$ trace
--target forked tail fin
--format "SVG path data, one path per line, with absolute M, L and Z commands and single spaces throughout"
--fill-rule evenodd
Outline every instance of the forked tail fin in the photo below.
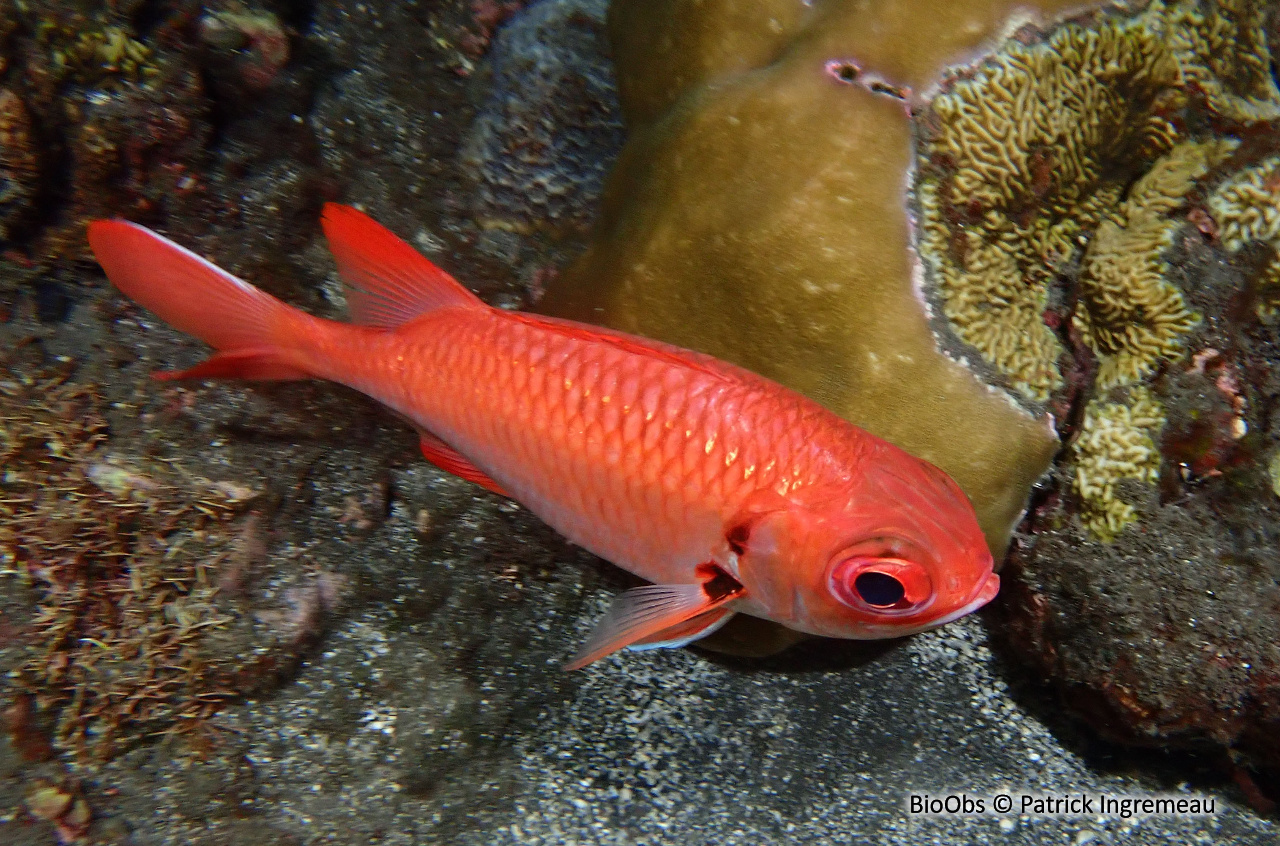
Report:
M 204 340 L 219 351 L 198 366 L 181 372 L 167 371 L 155 375 L 164 378 L 192 378 L 223 377 L 275 380 L 309 378 L 296 342 L 300 330 L 321 319 L 303 313 L 221 269 L 192 252 L 139 225 L 121 220 L 99 220 L 90 224 L 88 234 L 89 245 L 112 283 L 122 292 L 175 327 Z

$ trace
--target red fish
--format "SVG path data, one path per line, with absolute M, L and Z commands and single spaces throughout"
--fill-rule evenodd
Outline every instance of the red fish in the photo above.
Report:
M 89 227 L 90 246 L 115 287 L 176 327 L 201 338 L 218 350 L 203 363 L 162 378 L 329 379 L 362 391 L 405 416 L 418 428 L 425 458 L 444 469 L 520 502 L 567 538 L 653 583 L 621 594 L 568 668 L 579 668 L 619 648 L 683 644 L 714 631 L 734 613 L 753 614 L 814 635 L 861 639 L 896 637 L 936 627 L 977 609 L 995 596 L 1000 583 L 970 502 L 949 476 L 777 383 L 703 354 L 588 325 L 490 307 L 385 228 L 351 207 L 329 204 L 321 222 L 347 289 L 353 325 L 318 318 L 291 307 L 143 227 L 121 220 L 96 221 Z

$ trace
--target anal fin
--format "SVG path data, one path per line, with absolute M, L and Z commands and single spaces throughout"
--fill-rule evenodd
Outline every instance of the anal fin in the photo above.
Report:
M 668 633 L 696 619 L 701 619 L 703 628 L 720 621 L 706 619 L 709 614 L 742 595 L 742 586 L 730 577 L 721 574 L 705 582 L 692 584 L 648 585 L 627 590 L 615 599 L 588 640 L 565 666 L 566 670 L 579 669 L 617 650 L 650 640 L 668 640 Z
M 255 380 L 291 380 L 312 378 L 312 374 L 305 372 L 285 360 L 282 350 L 276 347 L 256 347 L 216 352 L 203 362 L 185 370 L 177 371 L 157 371 L 152 374 L 155 378 L 163 380 L 227 378 Z
M 478 484 L 495 493 L 508 497 L 512 496 L 503 487 L 474 465 L 471 461 L 433 434 L 420 430 L 420 448 L 426 460 L 443 470 L 464 479 Z

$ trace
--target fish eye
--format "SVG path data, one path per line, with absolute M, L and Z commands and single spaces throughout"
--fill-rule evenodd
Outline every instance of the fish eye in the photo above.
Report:
M 855 591 L 868 605 L 885 608 L 892 607 L 901 601 L 905 595 L 905 588 L 899 580 L 886 573 L 869 570 L 858 574 L 855 578 L 853 583 Z
M 833 594 L 841 603 L 857 610 L 875 613 L 890 613 L 919 612 L 930 604 L 934 597 L 934 588 L 926 568 L 920 564 L 903 558 L 860 555 L 841 557 L 829 573 L 828 583 Z

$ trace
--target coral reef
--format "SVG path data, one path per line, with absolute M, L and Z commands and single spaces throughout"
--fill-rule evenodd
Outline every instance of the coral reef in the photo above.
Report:
M 993 383 L 1033 414 L 1050 409 L 1068 436 L 1088 394 L 1139 382 L 1179 355 L 1194 321 L 1162 258 L 1182 224 L 1176 213 L 1194 189 L 1233 154 L 1235 143 L 1207 132 L 1221 90 L 1264 104 L 1271 89 L 1255 76 L 1269 55 L 1256 13 L 1235 15 L 1233 4 L 1173 4 L 1090 12 L 1050 26 L 1023 25 L 974 61 L 942 71 L 962 49 L 999 33 L 1006 11 L 979 2 L 947 13 L 970 17 L 966 36 L 939 37 L 937 52 L 921 50 L 918 25 L 944 29 L 895 8 L 859 15 L 851 3 L 821 2 L 802 20 L 779 10 L 772 36 L 740 18 L 736 4 L 668 4 L 669 20 L 624 2 L 611 8 L 625 112 L 638 129 L 612 178 L 607 216 L 584 259 L 551 286 L 545 309 L 698 348 L 746 365 L 814 396 L 849 418 L 942 466 L 966 488 L 996 549 L 1054 445 L 1049 435 L 985 388 Z M 907 130 L 917 136 L 911 202 L 933 337 L 914 308 L 902 215 Z M 691 58 L 652 62 L 679 44 L 696 45 Z M 940 442 L 958 420 L 977 440 Z M 893 100 L 910 97 L 913 120 Z M 986 438 L 990 431 L 1017 432 L 1013 438 Z
M 1271 156 L 1248 168 L 1242 169 L 1216 187 L 1206 203 L 1217 225 L 1217 235 L 1224 247 L 1233 254 L 1252 242 L 1259 242 L 1274 247 L 1280 242 L 1280 156 Z
M 27 195 L 40 195 L 39 207 L 30 209 L 10 246 L 45 266 L 86 257 L 82 230 L 86 219 L 118 212 L 153 219 L 163 206 L 178 206 L 191 192 L 183 190 L 184 178 L 201 163 L 208 124 L 197 69 L 187 58 L 177 23 L 157 26 L 144 35 L 137 29 L 137 18 L 113 3 L 58 0 L 40 4 L 10 3 L 10 34 L 0 42 L 9 70 L 7 81 L 9 94 L 20 102 L 39 131 L 39 168 L 32 171 Z M 156 11 L 162 23 L 169 9 L 162 4 Z
M 1182 338 L 1198 320 L 1186 307 L 1180 290 L 1167 280 L 1168 268 L 1165 256 L 1185 222 L 1169 215 L 1184 203 L 1185 195 L 1206 172 L 1226 160 L 1239 144 L 1233 138 L 1210 141 L 1180 143 L 1138 180 L 1112 215 L 1098 225 L 1087 252 L 1078 282 L 1080 303 L 1074 318 L 1082 337 L 1100 361 L 1094 388 L 1098 393 L 1148 377 L 1159 362 L 1182 355 Z
M 633 123 L 666 101 L 671 108 L 636 127 L 609 182 L 603 221 L 584 257 L 549 287 L 544 309 L 693 347 L 739 363 L 807 393 L 854 422 L 938 464 L 958 481 L 973 500 L 992 548 L 1002 550 L 1032 482 L 1043 473 L 1058 443 L 1046 421 L 1020 410 L 938 347 L 913 285 L 903 188 L 910 163 L 911 115 L 890 84 L 913 84 L 1001 30 L 1008 9 L 997 3 L 952 4 L 945 9 L 877 4 L 870 13 L 851 3 L 817 2 L 801 21 L 782 13 L 773 32 L 748 23 L 738 4 L 662 4 L 672 14 L 638 25 L 648 5 L 612 5 L 610 19 L 637 25 L 612 25 L 625 113 Z M 680 43 L 683 38 L 707 42 L 698 59 L 650 62 L 649 46 Z M 846 57 L 860 69 L 851 85 L 828 72 L 828 62 Z M 753 45 L 742 54 L 758 65 L 744 68 L 732 47 L 746 40 Z M 628 91 L 645 101 L 632 107 Z
M 221 651 L 298 669 L 268 696 L 221 703 L 205 734 L 152 722 L 177 743 L 116 743 L 122 754 L 105 763 L 55 755 L 30 693 L 5 708 L 0 762 L 0 838 L 9 846 L 45 846 L 55 834 L 109 842 L 244 844 L 322 841 L 339 844 L 641 842 L 688 843 L 883 840 L 910 846 L 988 838 L 990 818 L 905 819 L 902 792 L 996 791 L 1024 783 L 1051 792 L 1207 794 L 1219 802 L 1214 818 L 1007 820 L 1028 840 L 1270 843 L 1277 825 L 1243 806 L 1261 798 L 1237 765 L 1225 765 L 1245 791 L 1182 756 L 1133 754 L 1065 726 L 1061 707 L 992 654 L 976 617 L 897 644 L 810 643 L 761 665 L 668 650 L 629 656 L 576 676 L 557 670 L 625 580 L 554 536 L 526 512 L 424 465 L 412 434 L 352 394 L 309 384 L 155 386 L 147 370 L 195 362 L 202 351 L 109 294 L 85 266 L 70 262 L 54 280 L 81 293 L 64 323 L 35 323 L 48 268 L 0 265 L 0 379 L 19 383 L 64 354 L 82 360 L 74 376 L 111 429 L 76 489 L 97 501 L 130 504 L 208 492 L 204 479 L 239 479 L 264 494 L 230 521 L 184 512 L 173 539 L 192 536 L 162 568 L 200 594 L 193 565 L 206 560 L 214 624 L 198 630 L 207 644 L 254 629 Z M 1274 455 L 1275 334 L 1235 300 L 1259 248 L 1219 250 L 1202 197 L 1228 171 L 1270 155 L 1269 127 L 1257 127 L 1230 163 L 1201 179 L 1163 219 L 1177 230 L 1160 271 L 1200 321 L 1179 337 L 1193 362 L 1161 361 L 1141 382 L 1098 395 L 1070 295 L 1087 260 L 1089 228 L 1057 240 L 1076 252 L 1050 287 L 1045 314 L 1074 367 L 1063 369 L 1062 432 L 1075 432 L 1091 401 L 1125 407 L 1143 390 L 1164 408 L 1160 486 L 1125 478 L 1113 488 L 1144 520 L 1102 545 L 1082 526 L 1069 463 L 1037 488 L 1034 513 L 1004 572 L 1005 639 L 1099 728 L 1129 742 L 1209 747 L 1252 763 L 1276 746 L 1275 498 L 1262 456 Z M 120 137 L 148 135 L 155 81 L 112 77 L 46 97 L 27 88 L 35 44 L 0 0 L 0 61 L 17 70 L 3 79 L 33 113 L 52 104 L 119 108 L 103 135 L 121 162 L 110 201 L 292 298 L 323 309 L 316 282 L 332 269 L 311 239 L 320 198 L 360 201 L 496 302 L 521 303 L 548 254 L 516 228 L 480 230 L 472 221 L 475 174 L 459 154 L 475 113 L 514 104 L 488 95 L 487 43 L 520 23 L 515 0 L 329 3 L 252 2 L 240 8 L 276 15 L 290 55 L 262 90 L 242 76 L 253 48 L 200 41 L 200 19 L 234 4 L 113 3 L 108 21 L 151 50 L 155 64 L 198 68 L 197 85 L 176 85 L 172 109 L 189 118 L 196 144 L 134 150 Z M 724 84 L 777 93 L 776 108 L 716 112 L 774 155 L 728 146 L 756 170 L 747 179 L 695 178 L 680 203 L 724 211 L 709 227 L 669 222 L 667 237 L 689 239 L 688 264 L 662 264 L 691 324 L 726 304 L 694 276 L 733 268 L 732 252 L 782 261 L 727 300 L 725 336 L 763 359 L 811 340 L 803 321 L 775 330 L 770 286 L 820 287 L 853 262 L 901 283 L 911 271 L 901 199 L 910 129 L 900 95 L 919 108 L 939 66 L 963 60 L 973 39 L 1004 32 L 1004 3 L 801 3 L 790 0 L 617 1 L 612 27 L 659 9 L 680 21 L 651 20 L 623 79 L 672 98 L 647 114 L 627 109 L 639 140 Z M 44 586 L 8 563 L 0 577 L 0 674 L 16 671 L 43 647 L 29 624 Z M 867 288 L 866 309 L 830 308 L 848 331 L 886 337 L 919 310 L 903 285 Z M 775 178 L 792 157 L 819 183 L 824 169 L 859 164 L 827 187 L 870 208 L 854 216 L 838 200 L 816 204 L 833 225 L 808 222 L 803 182 Z M 914 375 L 902 360 L 847 359 L 823 347 L 810 389 L 836 395 L 844 371 Z M 925 379 L 872 397 L 902 416 L 949 407 L 920 400 L 938 387 Z M 1177 140 L 1207 140 L 1223 128 L 1189 89 L 1189 130 Z M 1152 161 L 1102 201 L 1098 227 L 1130 221 L 1117 213 Z M 931 421 L 943 438 L 966 439 L 964 403 Z M 850 128 L 849 104 L 876 110 L 847 147 L 823 138 Z M 171 173 L 176 190 L 144 210 L 134 192 Z M 42 153 L 63 150 L 80 112 L 55 126 Z M 330 627 L 312 661 L 295 663 L 322 619 Z M 575 21 L 562 18 L 573 50 L 598 50 Z M 52 214 L 76 215 L 42 171 Z M 747 37 L 715 21 L 717 10 L 736 10 Z M 771 64 L 795 49 L 812 74 Z M 734 203 L 708 203 L 723 182 L 737 187 Z M 812 114 L 802 107 L 814 84 L 828 85 Z M 880 248 L 851 251 L 861 225 Z M 1019 447 L 995 416 L 996 446 Z M 18 247 L 44 262 L 39 242 L 22 235 Z M 598 113 L 567 103 L 546 118 Z M 305 287 L 290 283 L 291 261 L 308 269 Z M 665 30 L 696 39 L 662 48 Z M 797 200 L 773 203 L 768 193 L 783 187 Z M 828 267 L 800 253 L 832 251 Z M 601 67 L 598 53 L 564 59 Z M 48 454 L 37 440 L 24 461 Z M 343 614 L 326 614 L 342 591 Z M 840 22 L 856 12 L 866 30 Z
M 1024 401 L 1047 403 L 1064 423 L 1070 406 L 1120 386 L 1138 383 L 1184 353 L 1183 339 L 1198 321 L 1169 277 L 1165 256 L 1185 222 L 1174 213 L 1188 204 L 1186 196 L 1234 154 L 1240 142 L 1224 137 L 1189 137 L 1193 126 L 1202 132 L 1211 120 L 1256 112 L 1225 108 L 1225 91 L 1249 91 L 1255 106 L 1278 91 L 1255 78 L 1259 62 L 1270 62 L 1260 15 L 1226 4 L 1153 3 L 1135 13 L 1102 11 L 1068 20 L 1043 33 L 1026 26 L 986 58 L 949 72 L 919 121 L 923 155 L 915 187 L 927 291 L 946 319 L 939 328 Z M 1085 498 L 1081 518 L 1107 539 L 1136 516 L 1129 508 Z M 1111 487 L 1095 477 L 1087 487 L 1094 497 L 1109 498 Z M 1103 419 L 1085 412 L 1079 437 L 1093 440 L 1088 428 Z M 1135 477 L 1118 462 L 1114 482 Z M 1097 520 L 1099 507 L 1111 517 Z
M 1210 2 L 1183 1 L 1167 3 L 1171 45 L 1179 54 L 1184 80 L 1204 97 L 1213 112 L 1228 119 L 1245 123 L 1280 119 L 1280 91 L 1274 79 L 1267 30 L 1268 16 L 1275 13 L 1266 3 L 1253 0 L 1214 0 Z M 1154 7 L 1160 10 L 1165 5 L 1156 3 Z
M 1021 394 L 1041 403 L 1063 384 L 1057 361 L 1064 351 L 1054 329 L 1044 322 L 1052 280 L 1076 252 L 1076 241 L 1114 207 L 1123 186 L 1149 160 L 1169 150 L 1176 132 L 1161 112 L 1180 69 L 1163 44 L 1163 32 L 1142 15 L 1132 19 L 1106 19 L 1096 26 L 1068 22 L 1032 44 L 1012 38 L 991 56 L 945 80 L 924 121 L 925 162 L 918 180 L 921 254 L 934 279 L 942 310 L 960 341 L 974 349 Z
M 1206 207 L 1214 224 L 1216 235 L 1235 261 L 1244 261 L 1248 253 L 1262 249 L 1261 266 L 1252 282 L 1257 315 L 1274 323 L 1280 303 L 1280 156 L 1270 156 L 1252 166 L 1241 169 L 1219 184 L 1208 198 Z
M 994 549 L 1056 450 L 1056 471 L 1039 480 L 1030 517 L 1019 531 L 1007 579 L 1009 647 L 1059 684 L 1071 703 L 1101 729 L 1124 740 L 1224 749 L 1256 769 L 1280 760 L 1265 732 L 1276 723 L 1274 620 L 1275 497 L 1262 455 L 1272 453 L 1273 344 L 1240 317 L 1249 265 L 1270 256 L 1272 113 L 1280 99 L 1269 73 L 1274 5 L 1215 0 L 1108 6 L 1055 21 L 1004 21 L 1010 10 L 998 3 L 870 4 L 819 0 L 797 16 L 768 3 L 775 31 L 745 21 L 735 2 L 648 4 L 618 0 L 610 10 L 624 111 L 633 132 L 607 187 L 605 217 L 587 254 L 547 292 L 546 309 L 677 342 L 734 360 L 809 393 L 840 413 L 944 467 L 974 500 Z M 1197 652 L 1195 620 L 1222 620 L 1211 585 L 1233 579 L 1226 557 L 1250 560 L 1249 588 L 1229 590 L 1238 625 L 1212 627 L 1214 653 Z M 932 33 L 966 16 L 971 25 L 934 40 Z M 1037 427 L 1034 416 L 1051 413 L 1057 432 Z M 1167 649 L 1146 647 L 1155 632 Z

